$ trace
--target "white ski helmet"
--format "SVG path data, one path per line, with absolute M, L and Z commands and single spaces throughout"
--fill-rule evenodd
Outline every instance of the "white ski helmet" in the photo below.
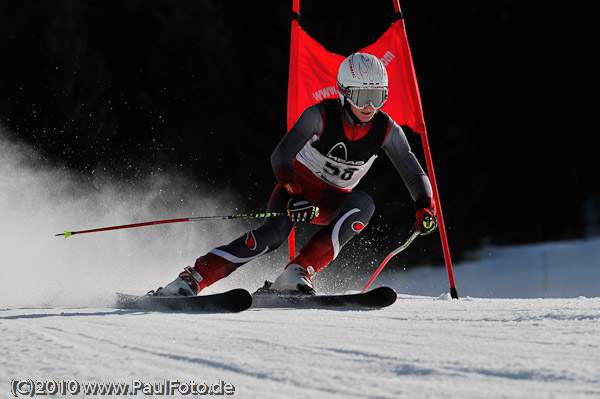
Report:
M 354 53 L 346 58 L 339 67 L 337 78 L 338 90 L 343 105 L 345 98 L 351 104 L 357 108 L 362 109 L 368 104 L 377 109 L 381 108 L 387 99 L 388 93 L 388 77 L 386 69 L 382 62 L 378 58 L 371 54 L 365 53 Z

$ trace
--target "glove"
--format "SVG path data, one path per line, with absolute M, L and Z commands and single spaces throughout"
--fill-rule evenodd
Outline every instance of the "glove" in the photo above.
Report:
M 309 222 L 318 216 L 318 207 L 314 206 L 300 194 L 291 196 L 287 204 L 287 209 L 289 218 L 291 222 Z
M 294 183 L 283 183 L 282 187 L 287 195 L 288 199 L 286 206 L 289 218 L 292 223 L 299 222 L 309 222 L 319 215 L 318 207 L 316 207 L 304 198 L 299 187 Z
M 434 232 L 437 228 L 437 218 L 435 208 L 435 200 L 429 197 L 425 197 L 415 202 L 416 218 L 414 228 L 420 231 L 421 235 L 428 235 Z

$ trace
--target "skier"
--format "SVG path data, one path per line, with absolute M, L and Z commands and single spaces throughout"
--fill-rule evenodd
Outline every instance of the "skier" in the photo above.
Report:
M 345 59 L 339 67 L 337 79 L 339 99 L 327 99 L 306 109 L 272 153 L 271 164 L 278 183 L 273 191 L 267 206 L 267 212 L 287 212 L 287 216 L 267 217 L 263 225 L 226 245 L 215 248 L 195 261 L 194 267 L 187 266 L 174 281 L 156 291 L 156 295 L 173 295 L 194 296 L 206 287 L 225 277 L 244 264 L 279 247 L 287 238 L 295 222 L 309 222 L 322 226 L 308 241 L 287 265 L 269 288 L 279 291 L 295 291 L 305 294 L 315 295 L 312 276 L 323 269 L 335 258 L 346 243 L 365 228 L 374 212 L 374 202 L 366 192 L 352 191 L 374 162 L 380 149 L 385 151 L 415 201 L 415 226 L 423 234 L 429 234 L 437 228 L 436 212 L 430 182 L 410 148 L 403 130 L 381 108 L 388 98 L 388 78 L 386 68 L 377 57 L 366 53 L 354 53 Z

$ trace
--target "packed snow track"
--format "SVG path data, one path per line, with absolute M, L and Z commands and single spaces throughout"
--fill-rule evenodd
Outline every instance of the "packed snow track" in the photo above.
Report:
M 17 380 L 121 383 L 137 387 L 136 396 L 145 397 L 143 389 L 159 389 L 168 383 L 177 395 L 193 381 L 195 394 L 202 387 L 224 390 L 224 384 L 230 397 L 255 398 L 599 398 L 600 391 L 600 298 L 542 299 L 493 299 L 471 298 L 452 300 L 443 294 L 440 298 L 400 295 L 398 301 L 389 308 L 365 311 L 343 310 L 253 309 L 237 314 L 166 313 L 122 310 L 111 308 L 9 308 L 0 310 L 1 351 L 2 397 L 8 397 Z M 79 390 L 77 397 L 92 397 Z M 172 388 L 177 380 L 182 388 Z

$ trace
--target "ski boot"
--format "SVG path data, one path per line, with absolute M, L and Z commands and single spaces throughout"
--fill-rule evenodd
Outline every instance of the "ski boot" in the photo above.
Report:
M 150 291 L 147 295 L 172 296 L 196 296 L 199 291 L 199 284 L 202 280 L 202 276 L 193 268 L 191 266 L 187 266 L 179 275 L 176 279 L 164 287 L 160 287 L 155 291 Z
M 306 295 L 315 295 L 314 285 L 312 281 L 312 277 L 315 273 L 312 266 L 305 268 L 297 264 L 289 264 L 284 270 L 268 288 L 271 290 L 289 293 L 294 293 Z

